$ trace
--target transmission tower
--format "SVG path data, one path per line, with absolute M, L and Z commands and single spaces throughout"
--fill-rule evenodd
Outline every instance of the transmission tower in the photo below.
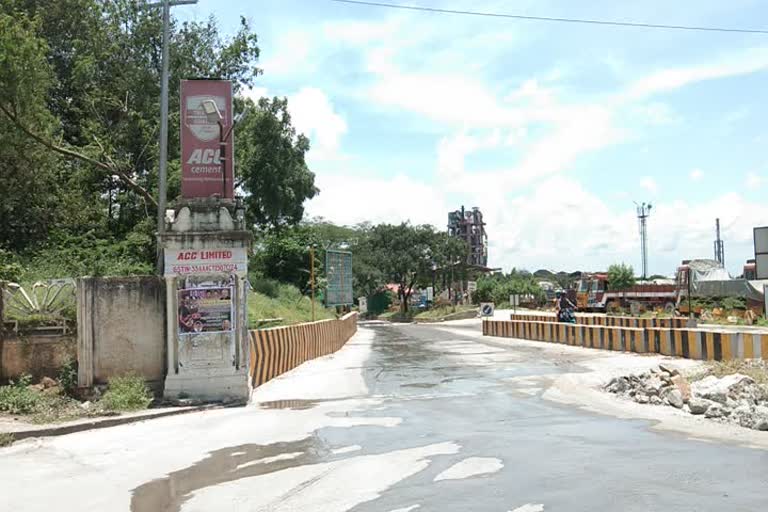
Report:
M 716 220 L 716 239 L 714 243 L 714 253 L 715 259 L 722 268 L 726 265 L 724 260 L 725 256 L 724 246 L 724 242 L 721 238 L 720 233 L 720 222 L 718 217 Z
M 647 231 L 647 219 L 653 206 L 649 203 L 643 203 L 639 205 L 635 203 L 637 207 L 637 214 L 639 222 L 641 245 L 642 280 L 647 279 L 648 262 Z

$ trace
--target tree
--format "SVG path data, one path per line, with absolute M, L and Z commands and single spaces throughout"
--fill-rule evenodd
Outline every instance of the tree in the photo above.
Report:
M 398 284 L 398 295 L 400 302 L 401 311 L 404 315 L 408 310 L 408 302 L 416 286 L 427 286 L 431 280 L 435 258 L 438 257 L 441 238 L 432 227 L 427 225 L 413 226 L 408 223 L 403 223 L 398 225 L 382 224 L 372 227 L 369 234 L 369 239 L 372 262 L 373 266 L 378 269 L 387 281 Z
M 610 289 L 618 291 L 625 291 L 636 283 L 635 282 L 633 266 L 622 263 L 620 264 L 614 264 L 609 266 L 607 274 L 608 276 L 608 284 Z M 626 297 L 624 293 L 624 302 L 626 302 Z
M 0 206 L 0 243 L 19 252 L 47 238 L 65 238 L 91 232 L 99 239 L 124 239 L 146 220 L 154 218 L 156 201 L 161 50 L 161 15 L 144 0 L 0 0 L 0 134 L 5 145 L 0 151 L 0 186 L 14 198 Z M 259 54 L 257 39 L 245 19 L 232 37 L 222 37 L 213 18 L 203 22 L 172 23 L 170 47 L 169 196 L 173 198 L 179 189 L 178 94 L 173 93 L 181 78 L 214 77 L 233 80 L 235 92 L 252 85 L 261 71 L 255 64 Z
M 314 175 L 307 166 L 305 156 L 309 148 L 309 140 L 302 134 L 298 134 L 292 125 L 286 98 L 261 98 L 256 106 L 246 99 L 246 105 L 256 109 L 243 122 L 236 134 L 239 142 L 236 151 L 240 177 L 238 183 L 246 193 L 247 214 L 249 223 L 263 229 L 279 229 L 284 226 L 298 223 L 303 217 L 305 200 L 310 199 L 319 192 L 314 183 Z

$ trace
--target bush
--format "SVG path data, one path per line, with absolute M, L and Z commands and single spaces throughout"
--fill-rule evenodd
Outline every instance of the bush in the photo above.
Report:
M 20 263 L 18 263 L 17 258 L 11 253 L 0 248 L 0 281 L 18 282 L 20 279 L 24 269 Z
M 279 294 L 281 283 L 277 280 L 265 277 L 252 277 L 250 280 L 250 284 L 253 291 L 267 296 L 271 298 L 277 298 Z
M 25 375 L 16 381 L 12 381 L 10 385 L 0 387 L 0 412 L 6 412 L 10 414 L 31 414 L 35 412 L 40 408 L 41 402 L 41 395 L 30 389 L 28 387 L 32 380 L 30 375 Z
M 78 381 L 77 362 L 68 358 L 59 370 L 57 377 L 58 382 L 66 394 L 71 394 L 77 387 Z
M 109 382 L 109 388 L 100 401 L 105 409 L 113 411 L 132 411 L 146 409 L 153 400 L 152 395 L 143 378 L 136 376 L 125 376 L 113 378 Z

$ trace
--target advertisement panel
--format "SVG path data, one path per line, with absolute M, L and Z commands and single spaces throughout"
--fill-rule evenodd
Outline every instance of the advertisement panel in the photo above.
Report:
M 222 272 L 227 273 L 243 274 L 247 272 L 247 259 L 246 248 L 222 248 L 220 249 L 186 249 L 178 250 L 168 249 L 164 250 L 165 262 L 165 275 L 209 274 Z
M 349 305 L 353 303 L 352 253 L 343 251 L 329 250 L 326 253 L 326 263 L 325 267 L 327 280 L 327 287 L 325 297 L 327 306 Z
M 186 288 L 178 290 L 178 325 L 180 334 L 217 333 L 233 331 L 233 289 L 230 285 L 225 287 L 204 287 Z
M 180 114 L 181 160 L 182 164 L 181 189 L 183 198 L 203 198 L 217 195 L 229 198 L 234 197 L 233 176 L 233 151 L 234 143 L 232 133 L 225 144 L 225 159 L 221 158 L 220 136 L 227 133 L 232 123 L 232 85 L 231 81 L 213 80 L 181 80 L 181 110 Z M 211 100 L 215 103 L 221 116 L 221 125 L 207 114 L 205 108 Z M 226 181 L 221 172 L 226 166 Z

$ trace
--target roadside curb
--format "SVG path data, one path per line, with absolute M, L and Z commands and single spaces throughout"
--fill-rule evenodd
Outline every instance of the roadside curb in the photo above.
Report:
M 110 417 L 74 424 L 66 424 L 36 429 L 32 429 L 9 432 L 6 432 L 13 436 L 14 443 L 24 439 L 40 437 L 53 437 L 90 430 L 100 429 L 183 414 L 236 407 L 244 405 L 240 403 L 230 405 L 218 404 L 210 404 L 197 406 L 193 406 L 171 410 L 164 411 L 152 414 L 142 414 L 138 415 Z

